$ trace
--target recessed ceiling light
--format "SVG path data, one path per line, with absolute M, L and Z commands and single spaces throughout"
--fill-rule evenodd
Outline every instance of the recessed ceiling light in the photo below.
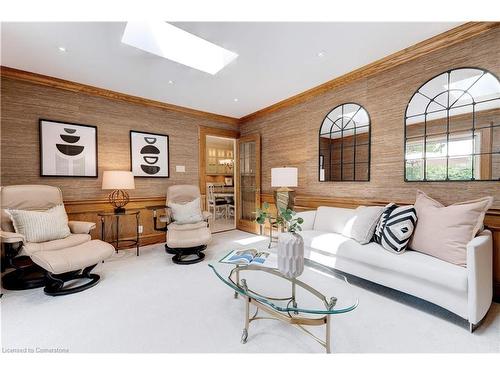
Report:
M 175 82 L 173 80 L 169 80 L 168 83 L 168 84 L 172 84 Z
M 154 21 L 150 22 L 143 21 L 139 22 L 127 22 L 127 23 L 121 42 L 145 51 L 179 63 L 195 69 L 203 71 L 214 75 L 232 61 L 238 57 L 237 54 L 163 21 Z
M 59 48 L 58 46 L 58 50 L 61 52 L 66 52 L 67 51 L 65 47 L 60 46 Z
M 319 51 L 321 52 L 318 52 L 317 56 L 320 57 L 320 58 L 325 56 L 325 52 L 323 51 Z
M 238 98 L 234 98 L 233 100 L 234 102 L 238 102 L 239 99 Z

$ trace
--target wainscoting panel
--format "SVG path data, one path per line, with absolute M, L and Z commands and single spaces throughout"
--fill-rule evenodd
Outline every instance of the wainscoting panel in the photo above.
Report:
M 80 200 L 76 201 L 64 201 L 69 220 L 87 221 L 96 223 L 96 228 L 91 234 L 93 239 L 101 239 L 101 224 L 100 217 L 96 214 L 103 211 L 112 211 L 112 207 L 107 200 Z M 165 242 L 165 233 L 161 232 L 155 231 L 153 227 L 153 220 L 152 211 L 145 208 L 148 206 L 161 205 L 165 205 L 165 197 L 152 197 L 148 198 L 132 198 L 126 207 L 129 210 L 140 210 L 140 223 L 143 227 L 143 232 L 140 236 L 140 244 L 143 245 Z M 120 239 L 135 239 L 136 235 L 136 225 L 135 216 L 120 217 Z M 116 220 L 114 217 L 106 217 L 105 222 L 106 241 L 111 241 L 115 240 Z

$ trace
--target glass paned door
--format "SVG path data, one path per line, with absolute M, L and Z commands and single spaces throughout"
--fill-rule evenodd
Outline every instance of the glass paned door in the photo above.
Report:
M 258 225 L 254 222 L 256 209 L 260 206 L 260 183 L 261 179 L 260 172 L 260 135 L 251 135 L 239 138 L 237 142 L 236 179 L 237 201 L 237 228 L 246 231 L 258 233 Z

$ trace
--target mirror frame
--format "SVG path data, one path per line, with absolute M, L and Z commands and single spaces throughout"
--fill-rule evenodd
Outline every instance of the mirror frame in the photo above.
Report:
M 318 155 L 317 163 L 318 182 L 369 182 L 371 173 L 370 169 L 371 165 L 371 117 L 369 113 L 364 106 L 356 102 L 344 102 L 334 107 L 326 114 L 321 122 L 319 129 L 318 136 Z M 346 105 L 355 105 L 360 107 L 356 112 L 360 110 L 360 109 L 364 110 L 367 115 L 368 119 L 368 125 L 362 126 L 368 128 L 368 139 L 367 144 L 362 144 L 368 146 L 368 161 L 362 163 L 367 164 L 367 179 L 356 179 L 355 172 L 355 167 L 353 173 L 353 179 L 348 180 L 343 179 L 342 174 L 343 160 L 341 160 L 341 179 L 336 180 L 332 179 L 326 180 L 321 180 L 321 164 L 325 165 L 325 157 L 321 153 L 321 139 L 322 129 L 324 122 L 332 112 L 333 112 L 338 108 L 345 106 Z M 356 152 L 356 143 L 354 143 L 354 156 Z M 342 134 L 341 138 L 345 137 Z M 356 164 L 354 161 L 354 165 Z M 331 162 L 330 165 L 331 168 Z
M 424 113 L 408 116 L 408 108 L 413 99 L 423 87 L 433 80 L 447 73 L 448 82 L 450 82 L 451 72 L 459 70 L 476 70 L 482 72 L 481 77 L 486 74 L 490 74 L 500 83 L 499 78 L 493 73 L 486 69 L 475 67 L 467 67 L 469 66 L 450 69 L 442 72 L 432 77 L 422 84 L 418 88 L 412 95 L 406 106 L 404 116 L 404 139 L 403 160 L 404 182 L 457 182 L 486 181 L 500 181 L 500 177 L 497 179 L 478 179 L 474 178 L 474 157 L 477 155 L 486 154 L 493 155 L 500 154 L 500 151 L 496 152 L 482 153 L 475 153 L 474 148 L 468 156 L 472 158 L 471 175 L 471 179 L 449 179 L 449 164 L 448 162 L 450 157 L 448 148 L 449 144 L 449 136 L 459 132 L 450 132 L 449 126 L 450 120 L 449 110 L 455 107 L 448 105 L 445 109 L 447 113 L 445 118 L 447 125 L 446 133 L 441 134 L 446 136 L 446 156 L 442 158 L 446 158 L 446 179 L 426 179 L 426 163 L 427 159 L 426 152 L 426 148 L 427 138 L 434 134 L 427 134 L 427 130 L 424 125 L 424 131 L 422 136 L 407 137 L 407 121 L 409 117 L 424 116 L 425 118 L 424 123 L 426 123 L 426 118 L 428 114 L 433 112 L 428 112 L 428 107 L 437 96 L 450 92 L 450 87 L 444 90 L 430 100 Z M 417 138 L 423 138 L 423 148 L 421 161 L 423 161 L 423 178 L 418 180 L 407 179 L 407 161 L 406 157 L 408 141 Z M 472 103 L 467 105 L 472 107 L 471 112 L 473 116 L 470 130 L 472 133 L 472 142 L 474 142 L 474 137 L 476 129 L 475 124 L 475 113 L 474 109 L 476 104 L 480 104 L 486 102 L 500 99 L 500 91 L 499 95 L 493 99 L 489 99 L 485 101 L 476 102 L 473 96 L 469 94 L 472 99 Z M 500 122 L 496 125 L 490 126 L 490 128 L 500 128 Z M 472 88 L 475 82 L 462 94 L 463 95 Z M 479 77 L 476 82 L 480 79 Z

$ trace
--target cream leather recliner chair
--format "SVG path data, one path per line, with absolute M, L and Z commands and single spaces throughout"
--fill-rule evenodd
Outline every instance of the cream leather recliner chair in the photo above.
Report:
M 5 258 L 2 263 L 2 271 L 7 268 L 15 269 L 2 277 L 2 286 L 7 289 L 21 290 L 45 286 L 44 293 L 54 296 L 79 292 L 94 286 L 99 280 L 99 276 L 90 272 L 100 262 L 112 255 L 114 251 L 114 246 L 99 240 L 91 240 L 90 231 L 95 228 L 95 223 L 78 221 L 69 221 L 70 235 L 65 238 L 40 243 L 26 242 L 23 236 L 15 231 L 10 217 L 4 209 L 39 210 L 46 210 L 52 207 L 63 203 L 62 193 L 59 188 L 45 185 L 14 185 L 1 187 L 1 240 L 5 250 Z M 64 289 L 65 282 L 76 279 L 90 279 L 87 283 Z
M 205 211 L 202 212 L 203 220 L 195 223 L 183 224 L 177 224 L 174 220 L 168 207 L 169 202 L 180 204 L 185 204 L 199 198 L 201 204 L 201 195 L 198 186 L 192 185 L 175 185 L 168 188 L 167 193 L 167 199 L 166 214 L 157 217 L 156 209 L 154 209 L 153 216 L 155 229 L 167 232 L 166 245 L 166 252 L 175 256 L 172 259 L 175 264 L 192 264 L 197 263 L 203 260 L 205 255 L 202 251 L 206 249 L 207 245 L 211 240 L 211 233 L 208 223 L 211 214 Z M 165 227 L 158 227 L 158 221 L 165 223 Z

